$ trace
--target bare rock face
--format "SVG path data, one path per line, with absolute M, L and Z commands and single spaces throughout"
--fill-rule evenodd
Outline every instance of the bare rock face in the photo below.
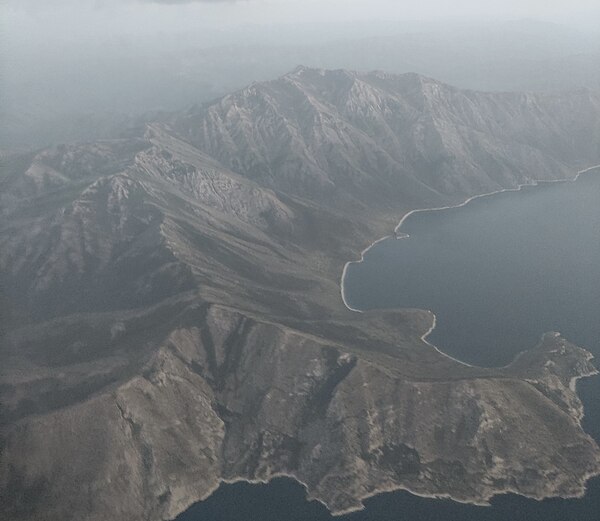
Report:
M 599 162 L 598 137 L 598 99 L 589 93 L 555 96 L 477 93 L 458 90 L 415 75 L 397 76 L 302 69 L 273 82 L 258 84 L 201 109 L 147 126 L 143 136 L 116 141 L 57 147 L 26 156 L 7 157 L 0 181 L 0 285 L 2 292 L 0 359 L 0 518 L 13 520 L 122 519 L 171 519 L 192 503 L 209 495 L 222 481 L 292 476 L 306 485 L 309 494 L 337 513 L 361 507 L 361 500 L 378 492 L 402 488 L 421 494 L 479 503 L 506 491 L 537 498 L 581 496 L 587 478 L 600 472 L 600 448 L 579 426 L 583 411 L 573 382 L 595 372 L 589 353 L 550 333 L 538 345 L 501 370 L 470 367 L 446 357 L 421 339 L 432 326 L 433 315 L 420 309 L 355 314 L 343 306 L 338 289 L 342 266 L 370 241 L 392 230 L 402 213 L 417 207 L 456 202 L 474 194 L 544 178 L 572 176 L 580 161 Z
M 558 495 L 566 497 L 582 495 L 586 478 L 600 470 L 600 454 L 593 440 L 581 431 L 576 420 L 580 404 L 573 394 L 568 407 L 556 406 L 552 390 L 569 394 L 568 386 L 558 385 L 550 376 L 539 380 L 549 388 L 540 388 L 510 374 L 420 382 L 402 375 L 392 362 L 384 368 L 292 330 L 258 321 L 227 308 L 211 306 L 194 309 L 198 325 L 172 330 L 146 364 L 140 375 L 75 405 L 16 422 L 8 429 L 3 458 L 3 477 L 14 516 L 32 519 L 65 518 L 75 510 L 90 518 L 169 519 L 216 488 L 221 480 L 245 479 L 265 481 L 280 475 L 291 475 L 306 484 L 310 496 L 321 501 L 337 513 L 361 507 L 361 499 L 381 491 L 403 488 L 422 494 L 483 503 L 493 495 L 509 491 L 539 498 Z M 555 336 L 535 351 L 536 363 L 546 365 L 549 351 L 562 350 L 566 358 L 581 358 L 580 350 Z M 592 369 L 585 365 L 576 370 L 560 367 L 570 377 L 582 376 Z
M 229 167 L 279 189 L 307 196 L 340 199 L 340 207 L 348 208 L 348 199 L 355 199 L 354 205 L 376 202 L 382 206 L 405 201 L 432 206 L 444 202 L 462 200 L 466 193 L 479 194 L 531 182 L 538 175 L 551 179 L 569 177 L 575 162 L 587 163 L 598 156 L 598 136 L 600 125 L 593 115 L 600 109 L 599 98 L 586 91 L 566 95 L 490 94 L 459 90 L 415 74 L 397 76 L 380 73 L 359 74 L 346 71 L 328 71 L 301 68 L 274 81 L 253 85 L 222 100 L 176 120 L 175 126 L 199 147 Z

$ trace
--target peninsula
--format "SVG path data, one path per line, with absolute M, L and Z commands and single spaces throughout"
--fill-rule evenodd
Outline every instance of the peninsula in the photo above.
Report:
M 535 498 L 581 496 L 588 478 L 600 473 L 600 448 L 581 428 L 582 406 L 572 382 L 596 372 L 589 353 L 553 333 L 502 369 L 470 367 L 442 354 L 424 340 L 433 323 L 432 312 L 411 309 L 356 313 L 346 308 L 339 294 L 343 266 L 377 237 L 391 234 L 402 216 L 415 209 L 456 205 L 473 196 L 543 180 L 568 179 L 587 166 L 599 164 L 600 98 L 589 91 L 555 94 L 495 94 L 461 90 L 415 74 L 358 73 L 300 68 L 280 78 L 251 86 L 202 107 L 158 117 L 120 139 L 58 146 L 4 157 L 0 185 L 0 282 L 2 302 L 0 352 L 0 520 L 169 520 L 228 480 L 268 481 L 276 476 L 291 476 L 305 484 L 308 494 L 337 514 L 361 508 L 363 499 L 385 490 L 404 489 L 420 495 L 484 504 L 496 494 L 512 492 Z

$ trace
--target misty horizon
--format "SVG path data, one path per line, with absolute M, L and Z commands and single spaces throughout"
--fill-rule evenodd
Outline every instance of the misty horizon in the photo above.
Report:
M 35 146 L 65 141 L 114 136 L 148 112 L 177 110 L 207 102 L 256 81 L 271 80 L 301 65 L 332 69 L 343 68 L 360 71 L 379 70 L 391 73 L 416 72 L 456 86 L 484 90 L 560 90 L 600 86 L 600 70 L 591 66 L 600 57 L 600 30 L 590 24 L 592 16 L 574 16 L 594 7 L 593 2 L 578 2 L 565 11 L 558 2 L 553 9 L 539 9 L 539 2 L 522 3 L 488 3 L 485 9 L 468 1 L 453 7 L 451 14 L 438 2 L 424 2 L 408 10 L 384 0 L 374 2 L 328 3 L 264 0 L 169 3 L 134 1 L 39 2 L 6 0 L 1 6 L 0 36 L 2 45 L 0 113 L 11 123 L 0 130 L 0 146 Z

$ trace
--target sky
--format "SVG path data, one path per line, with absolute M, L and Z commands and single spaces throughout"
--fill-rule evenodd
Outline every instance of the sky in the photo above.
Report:
M 223 94 L 253 81 L 275 77 L 302 63 L 315 66 L 358 68 L 365 70 L 381 68 L 395 72 L 415 70 L 475 88 L 493 88 L 481 83 L 471 71 L 477 58 L 488 67 L 490 60 L 521 58 L 525 60 L 600 52 L 600 0 L 25 0 L 0 0 L 0 114 L 5 110 L 23 119 L 22 134 L 28 138 L 31 128 L 41 128 L 40 118 L 47 118 L 48 134 L 55 138 L 57 122 L 65 114 L 94 111 L 140 113 L 150 110 L 179 108 Z M 408 44 L 396 61 L 389 48 L 371 42 L 405 34 Z M 580 76 L 572 74 L 574 85 L 591 83 L 586 69 Z M 462 66 L 446 63 L 444 56 L 458 53 Z M 344 50 L 347 42 L 361 42 L 354 52 Z M 63 125 L 68 131 L 70 119 Z
M 169 30 L 182 29 L 209 24 L 225 27 L 248 24 L 258 24 L 362 21 L 369 20 L 420 20 L 500 18 L 504 19 L 531 18 L 558 21 L 570 20 L 582 22 L 590 19 L 593 13 L 600 14 L 600 2 L 595 0 L 466 0 L 219 0 L 0 0 L 0 6 L 5 20 L 3 30 L 9 32 L 28 23 L 36 23 L 38 30 L 50 33 L 75 33 L 82 29 L 97 31 L 103 24 L 111 23 L 110 31 L 155 31 L 161 28 Z

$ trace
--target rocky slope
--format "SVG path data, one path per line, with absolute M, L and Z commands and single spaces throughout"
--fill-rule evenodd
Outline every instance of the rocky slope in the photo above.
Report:
M 475 194 L 543 178 L 569 177 L 583 164 L 599 163 L 599 100 L 590 91 L 551 96 L 489 94 L 461 91 L 415 75 L 395 76 L 301 69 L 272 82 L 257 84 L 207 106 L 146 126 L 142 135 L 121 140 L 57 147 L 28 155 L 4 157 L 0 185 L 1 386 L 0 489 L 2 519 L 169 519 L 212 491 L 223 479 L 267 480 L 276 475 L 293 475 L 335 513 L 357 508 L 365 496 L 393 488 L 481 503 L 506 490 L 534 497 L 580 495 L 589 476 L 600 473 L 600 449 L 579 426 L 583 408 L 571 385 L 573 379 L 594 373 L 589 354 L 555 335 L 547 335 L 539 345 L 504 369 L 472 368 L 449 359 L 421 339 L 432 323 L 431 313 L 415 310 L 355 314 L 342 306 L 338 284 L 343 264 L 371 241 L 392 230 L 403 213 L 417 207 L 457 202 Z
M 301 68 L 274 81 L 254 85 L 177 120 L 176 127 L 197 146 L 230 167 L 277 189 L 329 200 L 340 200 L 339 206 L 347 209 L 351 199 L 356 207 L 376 203 L 397 209 L 398 201 L 433 204 L 462 199 L 466 193 L 483 193 L 527 182 L 540 175 L 553 178 L 570 176 L 573 164 L 586 165 L 600 154 L 599 143 L 600 125 L 597 116 L 600 106 L 599 95 L 584 90 L 566 95 L 491 94 L 460 90 L 415 74 L 396 76 L 381 73 L 359 74 L 342 70 L 327 71 Z

